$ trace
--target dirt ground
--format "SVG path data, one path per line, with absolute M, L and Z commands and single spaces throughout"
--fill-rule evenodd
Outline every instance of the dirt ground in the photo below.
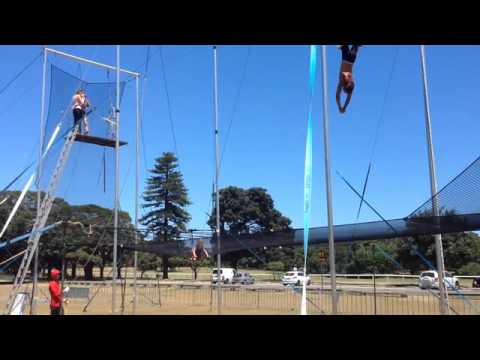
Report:
M 151 286 L 137 287 L 137 305 L 135 314 L 142 315 L 217 315 L 217 290 L 208 286 L 197 288 L 186 286 Z M 432 294 L 417 295 L 385 294 L 374 296 L 370 293 L 338 291 L 338 314 L 353 315 L 434 315 L 439 314 L 438 299 Z M 231 289 L 223 288 L 222 293 L 222 302 L 221 313 L 225 315 L 296 315 L 300 313 L 301 295 L 289 288 L 279 290 L 255 289 Z M 88 299 L 70 299 L 64 307 L 66 315 L 112 315 L 112 287 L 108 286 L 90 286 Z M 308 291 L 308 314 L 331 314 L 331 292 Z M 116 314 L 133 315 L 133 299 L 134 289 L 130 286 L 125 287 L 125 292 L 119 285 L 116 290 Z M 480 309 L 480 299 L 453 297 L 449 297 L 453 314 L 478 314 Z M 37 306 L 36 313 L 42 315 L 49 314 L 48 283 L 40 283 L 39 290 L 36 299 Z M 0 303 L 3 312 L 11 285 L 0 285 Z M 75 285 L 71 287 L 86 287 L 79 285 Z M 90 304 L 84 309 L 90 299 Z

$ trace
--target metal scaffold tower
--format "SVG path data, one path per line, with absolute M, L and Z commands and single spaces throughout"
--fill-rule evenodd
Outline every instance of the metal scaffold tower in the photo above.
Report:
M 118 234 L 119 188 L 119 148 L 127 143 L 119 140 L 120 100 L 120 77 L 121 73 L 134 77 L 136 81 L 136 124 L 137 129 L 136 140 L 136 154 L 137 170 L 135 196 L 135 216 L 138 217 L 138 188 L 139 131 L 139 83 L 140 73 L 125 70 L 120 68 L 120 46 L 117 46 L 117 59 L 116 66 L 111 66 L 46 47 L 43 49 L 44 53 L 41 114 L 40 129 L 40 147 L 37 174 L 37 215 L 32 230 L 28 236 L 27 248 L 24 253 L 4 310 L 4 314 L 11 314 L 13 309 L 17 307 L 17 296 L 21 294 L 24 281 L 32 263 L 33 264 L 32 275 L 33 289 L 30 297 L 31 307 L 30 313 L 34 315 L 35 293 L 37 285 L 38 251 L 40 239 L 44 231 L 65 169 L 75 142 L 81 142 L 115 149 L 115 201 L 113 206 L 115 215 L 114 234 L 114 255 L 116 255 L 116 242 Z M 76 62 L 92 65 L 111 71 L 116 71 L 116 92 L 115 115 L 111 122 L 114 129 L 114 139 L 105 139 L 80 133 L 80 123 L 77 123 L 69 130 L 53 171 L 48 183 L 47 189 L 42 197 L 39 186 L 40 179 L 42 175 L 43 153 L 45 122 L 45 98 L 46 78 L 48 54 L 60 56 Z M 115 277 L 116 271 L 113 271 L 113 282 L 112 313 L 115 313 Z M 114 270 L 116 267 L 116 256 L 114 256 Z M 138 227 L 138 219 L 135 219 L 135 226 Z M 136 292 L 134 292 L 134 302 L 136 302 Z
M 55 198 L 55 194 L 70 154 L 74 141 L 79 129 L 78 124 L 68 133 L 66 141 L 64 145 L 49 184 L 48 189 L 41 203 L 40 209 L 27 244 L 27 248 L 20 265 L 11 290 L 9 296 L 5 310 L 8 315 L 12 309 L 13 301 L 19 292 L 29 268 L 31 261 L 37 249 L 41 234 L 39 230 L 45 227 L 49 215 Z

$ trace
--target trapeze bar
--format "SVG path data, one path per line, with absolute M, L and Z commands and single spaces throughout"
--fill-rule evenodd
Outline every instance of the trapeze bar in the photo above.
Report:
M 116 144 L 116 141 L 112 139 L 109 139 L 92 136 L 86 135 L 77 134 L 75 140 L 75 141 L 87 143 L 97 145 L 115 148 Z M 127 142 L 121 141 L 120 140 L 118 145 L 123 146 L 127 144 Z

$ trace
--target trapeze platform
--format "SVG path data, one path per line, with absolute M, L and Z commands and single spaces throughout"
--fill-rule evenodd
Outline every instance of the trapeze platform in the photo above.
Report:
M 116 141 L 112 139 L 102 138 L 88 135 L 78 134 L 77 134 L 75 138 L 75 141 L 87 143 L 97 145 L 115 148 L 116 144 Z M 119 141 L 119 145 L 122 146 L 127 145 L 127 142 L 123 141 Z

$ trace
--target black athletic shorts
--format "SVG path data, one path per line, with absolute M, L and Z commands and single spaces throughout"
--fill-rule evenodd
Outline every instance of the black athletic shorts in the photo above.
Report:
M 344 61 L 350 63 L 355 63 L 358 51 L 359 45 L 352 45 L 351 47 L 348 45 L 343 45 L 341 46 L 342 56 L 342 61 Z
M 81 120 L 84 116 L 85 115 L 85 111 L 81 109 L 77 108 L 76 108 L 74 109 L 73 110 L 74 124 L 78 124 L 76 123 Z

